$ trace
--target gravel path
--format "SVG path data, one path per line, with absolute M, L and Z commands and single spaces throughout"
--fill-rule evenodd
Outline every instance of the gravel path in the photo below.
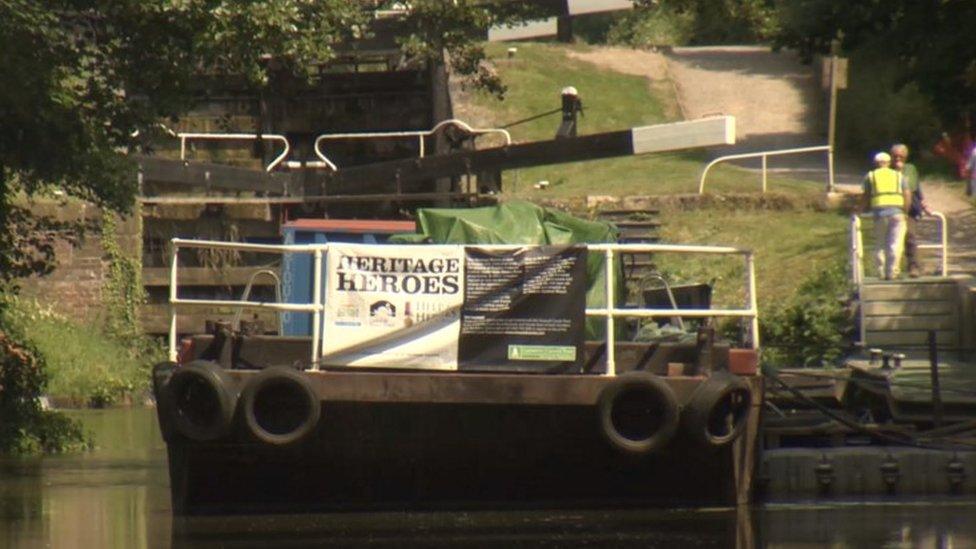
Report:
M 728 114 L 736 117 L 737 145 L 712 150 L 713 156 L 820 145 L 826 144 L 827 108 L 825 95 L 819 86 L 819 76 L 812 66 L 802 64 L 797 56 L 790 51 L 772 52 L 768 47 L 748 46 L 678 47 L 667 55 L 668 66 L 685 119 L 692 119 L 715 114 Z M 769 158 L 769 172 L 784 172 L 806 179 L 827 181 L 826 153 L 818 152 Z M 839 164 L 835 165 L 835 183 L 857 185 L 863 176 L 859 167 Z M 737 163 L 742 167 L 759 168 L 760 160 L 754 159 Z
M 768 146 L 779 148 L 824 143 L 822 112 L 818 107 L 821 97 L 811 68 L 800 63 L 796 56 L 788 52 L 774 53 L 764 47 L 742 46 L 675 48 L 668 56 L 668 69 L 674 81 L 685 117 L 691 119 L 717 113 L 735 115 L 737 124 L 737 148 L 755 150 Z

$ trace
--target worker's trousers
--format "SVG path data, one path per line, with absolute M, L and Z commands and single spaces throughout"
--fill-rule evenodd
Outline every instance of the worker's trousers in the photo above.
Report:
M 900 266 L 907 226 L 905 214 L 901 213 L 894 215 L 874 218 L 874 237 L 876 250 L 875 261 L 879 278 L 890 279 L 896 278 L 900 271 Z

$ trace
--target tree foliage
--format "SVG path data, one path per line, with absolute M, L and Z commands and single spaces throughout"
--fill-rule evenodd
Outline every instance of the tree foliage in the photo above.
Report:
M 856 2 L 841 0 L 781 0 L 778 7 L 780 26 L 776 39 L 777 45 L 793 47 L 809 58 L 816 54 L 829 53 L 832 40 L 838 40 L 843 52 L 850 53 L 866 48 L 884 49 L 889 59 L 900 64 L 903 70 L 895 86 L 917 85 L 921 92 L 931 98 L 945 121 L 956 122 L 962 113 L 976 109 L 976 42 L 972 37 L 973 23 L 976 19 L 976 2 L 957 0 L 875 0 Z
M 374 9 L 393 6 L 394 2 L 383 0 L 0 0 L 0 282 L 0 294 L 12 290 L 9 280 L 50 270 L 53 257 L 53 233 L 71 239 L 78 233 L 50 227 L 10 200 L 17 193 L 31 194 L 50 186 L 113 211 L 128 211 L 133 201 L 137 183 L 125 154 L 143 147 L 157 129 L 158 121 L 176 118 L 191 108 L 204 76 L 239 76 L 256 89 L 268 85 L 270 72 L 288 71 L 303 77 L 334 57 L 338 47 L 368 35 Z M 486 57 L 477 40 L 488 26 L 537 14 L 537 8 L 505 0 L 414 0 L 403 24 L 406 33 L 401 39 L 406 60 L 452 56 L 455 70 L 476 75 L 478 82 L 499 94 L 504 90 L 497 78 L 480 63 Z M 35 398 L 45 386 L 41 363 L 23 335 L 0 320 L 0 450 L 28 441 L 27 447 L 50 449 L 56 436 L 77 434 L 72 425 L 40 411 Z M 123 292 L 125 301 L 136 298 Z
M 484 64 L 486 55 L 480 38 L 488 28 L 498 25 L 517 25 L 526 21 L 550 15 L 542 3 L 505 0 L 465 0 L 455 1 L 433 0 L 417 0 L 410 2 L 411 10 L 404 19 L 403 33 L 398 41 L 407 57 L 439 60 L 445 51 L 449 54 L 453 70 L 458 73 L 471 76 L 478 86 L 500 96 L 504 94 L 505 88 L 499 77 Z
M 190 106 L 192 85 L 201 71 L 242 75 L 258 86 L 267 79 L 267 59 L 281 59 L 300 69 L 330 58 L 335 44 L 360 29 L 366 15 L 356 4 L 341 0 L 279 0 L 257 1 L 235 0 L 0 0 L 0 109 L 5 131 L 0 132 L 0 177 L 8 178 L 14 173 L 29 193 L 46 184 L 57 184 L 71 194 L 119 210 L 127 209 L 136 188 L 122 153 L 135 147 L 159 119 L 178 115 Z
M 623 14 L 609 33 L 608 40 L 614 43 L 622 43 L 641 47 L 666 45 L 711 44 L 732 44 L 753 43 L 767 39 L 775 26 L 775 12 L 773 0 L 636 0 L 634 10 Z

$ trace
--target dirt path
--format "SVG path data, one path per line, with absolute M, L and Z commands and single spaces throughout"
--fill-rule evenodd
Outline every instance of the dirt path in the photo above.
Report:
M 796 56 L 788 52 L 772 53 L 769 48 L 749 46 L 675 48 L 668 56 L 668 68 L 678 92 L 678 99 L 686 118 L 692 119 L 718 113 L 736 116 L 738 148 L 756 150 L 768 146 L 782 147 L 819 144 L 824 142 L 821 111 L 818 107 L 820 95 L 811 68 L 800 63 Z
M 823 145 L 826 141 L 826 110 L 825 97 L 819 85 L 819 77 L 812 66 L 802 64 L 797 56 L 790 51 L 772 52 L 768 47 L 746 46 L 676 48 L 667 55 L 668 67 L 685 118 L 692 119 L 712 114 L 728 114 L 736 117 L 737 145 L 712 151 L 715 156 L 730 154 Z M 775 157 L 769 160 L 770 172 L 787 172 L 796 177 L 813 180 L 826 180 L 827 168 L 826 153 L 816 153 Z M 835 183 L 857 185 L 863 176 L 858 166 L 848 166 L 838 163 L 835 167 Z M 740 162 L 742 167 L 755 168 L 759 165 L 758 159 Z

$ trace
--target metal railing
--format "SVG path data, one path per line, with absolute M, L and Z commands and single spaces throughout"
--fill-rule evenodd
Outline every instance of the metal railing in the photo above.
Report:
M 827 152 L 827 165 L 828 175 L 827 192 L 834 192 L 834 164 L 833 151 L 830 145 L 818 146 L 773 150 L 729 155 L 716 158 L 707 164 L 700 177 L 699 186 L 699 194 L 704 194 L 707 175 L 712 167 L 723 162 L 742 159 L 761 158 L 762 162 L 761 176 L 762 180 L 762 193 L 766 192 L 768 184 L 767 169 L 768 157 L 776 156 L 811 153 L 815 152 Z
M 586 244 L 588 251 L 601 252 L 605 255 L 606 294 L 608 305 L 600 308 L 586 308 L 585 315 L 606 318 L 606 376 L 616 375 L 615 352 L 615 323 L 617 318 L 665 318 L 672 317 L 695 318 L 744 318 L 749 320 L 749 343 L 752 349 L 758 349 L 759 341 L 758 314 L 754 256 L 751 251 L 734 247 L 655 244 L 607 244 Z M 330 248 L 329 244 L 307 245 L 272 245 L 183 239 L 173 238 L 172 246 L 169 304 L 171 308 L 169 339 L 169 358 L 175 362 L 177 355 L 177 317 L 179 308 L 188 306 L 209 307 L 238 307 L 312 313 L 312 344 L 311 369 L 318 371 L 323 350 L 321 341 L 325 310 L 324 295 L 322 281 L 324 260 Z M 741 309 L 692 309 L 622 308 L 612 304 L 615 288 L 614 255 L 635 253 L 668 253 L 742 256 L 744 260 L 745 286 L 745 303 Z M 178 297 L 178 251 L 186 248 L 229 249 L 262 253 L 307 253 L 313 255 L 312 303 L 308 304 L 276 303 L 236 300 L 188 299 Z M 496 250 L 519 249 L 524 245 L 470 245 L 481 249 Z
M 613 305 L 602 308 L 586 308 L 586 316 L 602 316 L 606 318 L 607 364 L 606 375 L 615 375 L 615 319 L 619 317 L 647 318 L 658 317 L 708 318 L 717 317 L 734 317 L 749 319 L 749 342 L 752 349 L 758 349 L 759 343 L 758 310 L 756 287 L 754 255 L 751 251 L 734 247 L 656 244 L 587 244 L 589 251 L 601 251 L 605 252 L 606 284 L 605 288 L 608 304 L 614 294 L 614 254 L 653 253 L 682 253 L 716 255 L 740 255 L 744 257 L 746 302 L 742 309 L 665 309 L 643 308 L 620 308 Z
M 168 337 L 169 347 L 169 361 L 177 361 L 177 310 L 182 307 L 232 307 L 312 313 L 313 324 L 312 337 L 312 350 L 313 364 L 317 364 L 315 358 L 319 353 L 321 315 L 324 310 L 324 302 L 321 294 L 322 258 L 328 246 L 318 245 L 271 245 L 231 242 L 179 239 L 174 237 L 172 244 L 169 297 L 170 311 L 170 324 Z M 313 256 L 313 289 L 312 304 L 303 304 L 248 301 L 244 300 L 186 299 L 178 297 L 178 258 L 179 250 L 188 248 L 219 249 L 279 254 L 290 253 L 307 253 Z
M 276 157 L 265 167 L 265 171 L 269 172 L 283 162 L 290 153 L 291 149 L 290 143 L 284 135 L 276 134 L 227 133 L 178 133 L 177 136 L 180 140 L 180 161 L 186 161 L 186 148 L 187 141 L 194 140 L 235 141 L 247 141 L 259 139 L 280 142 L 284 144 L 283 151 Z
M 325 155 L 321 148 L 321 142 L 329 140 L 352 139 L 389 138 L 418 138 L 419 157 L 424 158 L 426 154 L 425 139 L 450 126 L 457 127 L 467 133 L 478 136 L 492 133 L 502 135 L 507 145 L 512 144 L 511 135 L 507 130 L 499 128 L 474 128 L 462 120 L 456 119 L 448 119 L 440 122 L 429 130 L 425 130 L 390 132 L 369 132 L 322 134 L 316 138 L 313 149 L 317 157 L 328 167 L 333 170 L 338 170 L 336 164 Z
M 850 225 L 850 254 L 852 282 L 858 287 L 865 281 L 863 262 L 864 256 L 864 250 L 862 229 L 863 225 L 861 218 L 872 214 L 855 214 L 851 216 Z M 939 276 L 944 277 L 948 276 L 948 253 L 949 249 L 948 238 L 948 224 L 945 215 L 940 212 L 932 212 L 919 220 L 936 220 L 939 224 L 939 242 L 921 243 L 917 245 L 917 249 L 934 249 L 940 251 L 939 266 Z

